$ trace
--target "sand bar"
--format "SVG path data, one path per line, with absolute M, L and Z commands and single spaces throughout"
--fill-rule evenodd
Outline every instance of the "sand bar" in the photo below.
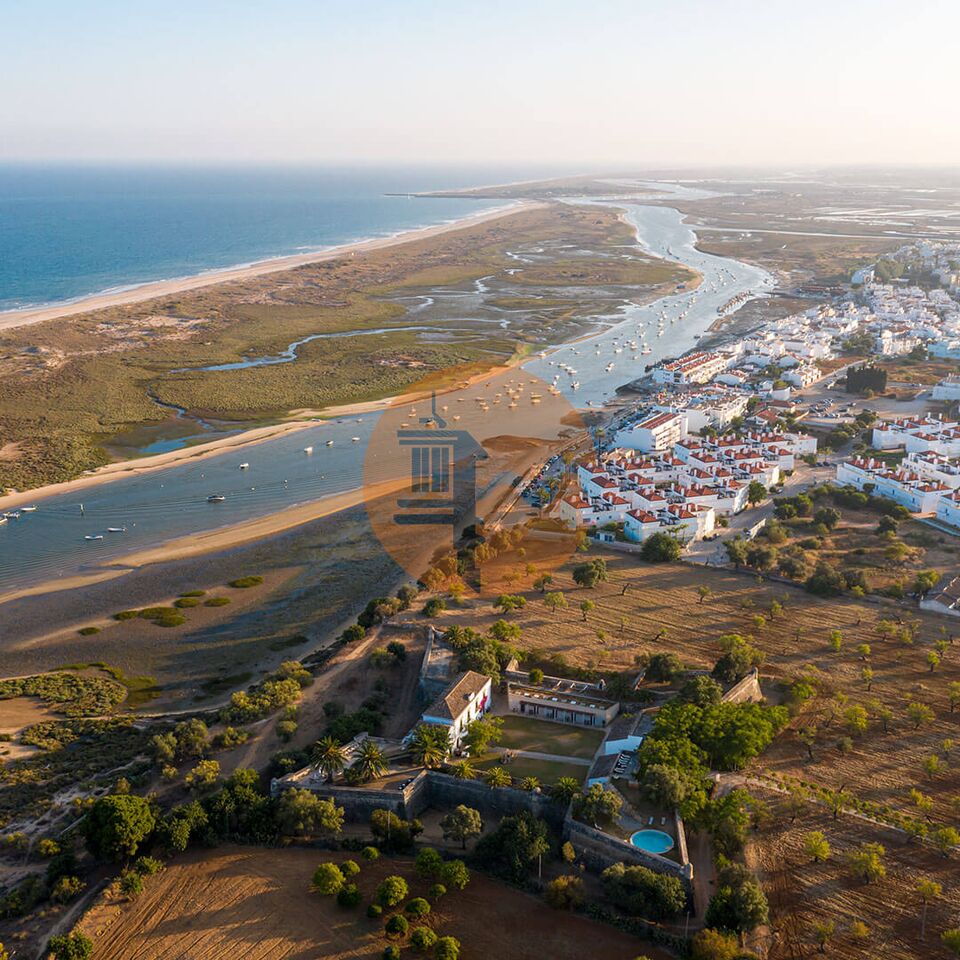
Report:
M 388 236 L 339 245 L 315 252 L 269 259 L 242 266 L 207 272 L 193 276 L 152 282 L 121 290 L 96 294 L 73 301 L 0 313 L 0 330 L 24 326 L 110 307 L 135 303 L 231 281 L 236 281 L 279 272 L 356 253 L 375 251 L 410 242 L 423 240 L 546 205 L 540 202 L 518 201 L 505 206 L 475 214 L 452 221 Z
M 0 604 L 19 598 L 81 587 L 122 576 L 136 569 L 152 564 L 227 550 L 279 533 L 395 492 L 407 484 L 410 479 L 403 477 L 323 497 L 309 503 L 286 508 L 269 515 L 174 539 L 106 562 L 101 566 L 72 576 L 48 580 L 32 586 L 0 594 Z

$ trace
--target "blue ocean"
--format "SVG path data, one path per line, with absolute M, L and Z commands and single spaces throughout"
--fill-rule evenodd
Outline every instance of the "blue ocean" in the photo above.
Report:
M 303 253 L 337 244 L 443 222 L 502 205 L 504 201 L 408 197 L 411 193 L 558 175 L 561 171 L 522 169 L 358 168 L 232 168 L 11 166 L 0 165 L 0 311 L 57 302 L 151 281 L 182 277 L 272 257 Z

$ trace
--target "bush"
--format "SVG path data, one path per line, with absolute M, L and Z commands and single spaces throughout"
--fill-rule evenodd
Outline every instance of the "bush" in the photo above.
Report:
M 410 900 L 404 908 L 406 913 L 415 918 L 420 918 L 429 914 L 431 909 L 428 901 L 421 897 L 417 897 Z
M 341 872 L 346 879 L 357 875 L 360 871 L 360 867 L 353 859 L 347 859 L 340 866 Z
M 411 945 L 419 951 L 425 952 L 435 945 L 438 939 L 437 934 L 429 927 L 424 926 L 415 928 L 412 932 L 410 939 Z
M 684 670 L 683 663 L 675 653 L 658 653 L 651 657 L 644 675 L 645 679 L 657 682 L 671 682 L 679 676 Z
M 395 914 L 388 919 L 385 925 L 385 930 L 388 935 L 401 937 L 407 935 L 409 928 L 409 921 L 401 914 Z
M 121 872 L 119 885 L 120 892 L 129 899 L 133 900 L 139 896 L 143 891 L 143 879 L 141 875 L 134 870 L 126 869 Z
M 435 849 L 429 847 L 425 847 L 418 852 L 415 862 L 415 867 L 417 875 L 423 879 L 439 879 L 441 873 L 443 869 L 444 863 L 443 859 Z
M 174 606 L 181 609 L 193 608 L 199 606 L 201 602 L 199 598 L 193 597 L 181 597 L 174 601 Z
M 387 946 L 384 950 L 382 956 L 383 960 L 399 960 L 401 954 L 399 948 L 395 946 Z
M 219 607 L 227 605 L 232 601 L 229 598 L 220 596 L 212 597 L 204 601 L 203 605 L 207 607 Z
M 434 960 L 459 960 L 460 942 L 455 938 L 451 936 L 446 936 L 438 939 L 434 949 Z
M 141 856 L 134 862 L 134 870 L 142 876 L 152 876 L 161 872 L 164 868 L 163 863 L 158 859 L 148 856 Z
M 394 906 L 399 903 L 408 895 L 409 889 L 404 877 L 392 875 L 385 878 L 379 885 L 376 892 L 376 901 L 384 907 Z
M 72 899 L 84 890 L 86 885 L 78 876 L 66 875 L 58 878 L 51 889 L 50 898 L 56 903 L 62 904 L 67 902 Z
M 47 949 L 53 954 L 55 960 L 89 960 L 93 955 L 93 940 L 81 933 L 72 933 L 67 935 L 58 935 L 50 938 Z
M 446 895 L 447 889 L 445 885 L 440 883 L 436 883 L 431 886 L 428 892 L 428 896 L 432 901 L 436 902 Z
M 83 824 L 87 845 L 93 855 L 97 858 L 118 860 L 135 854 L 141 842 L 152 833 L 156 820 L 150 804 L 142 798 L 131 795 L 109 795 L 98 799 L 91 807 Z
M 368 904 L 367 912 L 367 916 L 372 919 L 379 918 L 382 914 L 383 911 L 381 905 L 374 903 Z
M 660 532 L 652 535 L 644 541 L 639 554 L 643 560 L 650 562 L 673 562 L 680 558 L 682 550 L 679 541 L 665 533 Z
M 361 895 L 358 886 L 353 883 L 349 883 L 342 886 L 337 894 L 337 902 L 341 907 L 348 908 L 353 908 L 359 905 L 361 901 Z
M 197 589 L 183 592 L 179 595 L 182 598 L 198 598 L 206 596 L 206 590 Z
M 428 600 L 423 609 L 423 615 L 427 617 L 434 617 L 446 610 L 446 604 L 443 598 L 434 597 Z
M 547 885 L 544 895 L 545 900 L 552 908 L 572 910 L 582 905 L 585 899 L 583 882 L 581 878 L 576 876 L 561 876 L 556 878 Z
M 253 575 L 255 576 L 246 576 L 230 581 L 228 585 L 233 588 L 240 589 L 247 589 L 262 584 L 265 579 L 261 576 Z
M 82 636 L 89 636 L 97 634 L 101 632 L 101 628 L 94 626 L 89 626 L 78 629 L 77 633 Z
M 336 895 L 344 885 L 344 876 L 339 867 L 331 862 L 324 862 L 317 867 L 312 878 L 311 889 L 319 894 L 329 896 Z
M 139 614 L 139 610 L 124 610 L 113 615 L 113 620 L 122 621 L 131 620 L 137 618 Z
M 681 881 L 675 877 L 657 873 L 643 866 L 626 866 L 622 863 L 617 863 L 604 870 L 601 875 L 601 881 L 608 900 L 633 915 L 656 921 L 673 919 L 686 907 L 686 896 Z
M 373 862 L 379 859 L 380 855 L 380 851 L 375 846 L 366 846 L 361 851 L 361 855 L 366 861 Z

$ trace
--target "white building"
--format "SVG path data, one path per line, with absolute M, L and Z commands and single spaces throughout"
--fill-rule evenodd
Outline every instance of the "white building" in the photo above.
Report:
M 695 352 L 677 360 L 666 363 L 656 368 L 652 375 L 655 382 L 665 384 L 699 384 L 708 383 L 714 376 L 726 369 L 730 358 L 718 353 Z
M 938 401 L 944 401 L 948 402 L 960 400 L 960 377 L 956 376 L 948 376 L 937 383 L 934 388 L 932 394 L 932 399 Z
M 679 413 L 658 412 L 637 423 L 617 431 L 614 440 L 616 446 L 647 453 L 668 450 L 687 435 L 688 425 L 687 417 Z
M 870 458 L 855 458 L 837 465 L 836 478 L 839 484 L 852 486 L 861 491 L 866 489 L 878 496 L 885 497 L 905 507 L 913 513 L 935 513 L 942 495 L 949 492 L 949 488 L 935 480 L 928 480 L 906 469 L 891 469 L 881 462 Z
M 421 716 L 421 723 L 447 727 L 452 751 L 460 747 L 467 727 L 474 720 L 483 716 L 491 704 L 491 678 L 474 671 L 467 671 L 459 676 Z

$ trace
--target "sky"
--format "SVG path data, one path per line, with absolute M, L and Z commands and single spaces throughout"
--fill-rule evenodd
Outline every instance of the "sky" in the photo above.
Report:
M 272 163 L 550 163 L 582 168 L 665 165 L 960 164 L 960 125 L 956 118 L 960 71 L 960 4 L 955 0 L 829 0 L 527 0 L 467 2 L 456 0 L 191 0 L 3 0 L 0 4 L 0 161 L 138 161 Z

